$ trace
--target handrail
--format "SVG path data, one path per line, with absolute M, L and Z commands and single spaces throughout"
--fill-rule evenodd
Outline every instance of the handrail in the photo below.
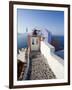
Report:
M 29 62 L 30 64 L 29 57 L 29 47 L 27 50 L 27 66 L 24 73 L 23 80 L 26 80 L 29 69 Z

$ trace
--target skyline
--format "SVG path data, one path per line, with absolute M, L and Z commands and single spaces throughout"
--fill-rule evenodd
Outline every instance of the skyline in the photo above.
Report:
M 25 33 L 27 28 L 28 28 L 28 32 L 31 32 L 33 28 L 40 28 L 44 29 L 45 28 L 49 30 L 53 35 L 64 35 L 64 12 L 63 11 L 59 11 L 45 10 L 39 10 L 25 9 L 17 9 L 17 25 L 18 31 L 17 29 L 18 33 Z

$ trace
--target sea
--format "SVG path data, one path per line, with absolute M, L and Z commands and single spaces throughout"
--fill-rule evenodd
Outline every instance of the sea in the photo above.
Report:
M 55 54 L 59 56 L 64 59 L 64 36 L 59 36 L 53 35 L 52 37 L 52 41 L 54 45 L 55 43 L 55 47 L 56 51 L 55 49 Z M 18 33 L 17 36 L 17 53 L 19 49 L 23 48 L 27 48 L 28 46 L 28 41 L 27 43 L 28 39 L 28 33 L 25 33 L 21 34 L 23 33 Z M 56 44 L 57 44 L 57 45 L 56 46 Z
M 55 47 L 55 54 L 59 56 L 63 59 L 64 59 L 64 36 L 60 35 L 59 36 L 55 35 L 52 35 L 52 45 L 56 46 Z
M 17 36 L 17 53 L 19 49 L 23 48 L 27 48 L 28 46 L 28 41 L 27 43 L 28 36 L 27 38 L 28 34 L 26 33 L 22 33 L 24 34 L 18 33 Z
M 63 59 L 64 59 L 64 50 L 58 50 L 60 51 L 57 51 L 54 53 Z

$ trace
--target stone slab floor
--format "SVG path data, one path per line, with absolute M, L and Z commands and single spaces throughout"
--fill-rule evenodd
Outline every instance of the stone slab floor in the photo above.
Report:
M 30 75 L 30 80 L 38 80 L 51 79 L 55 79 L 56 77 L 52 71 L 47 63 L 47 61 L 44 57 L 40 52 L 32 52 L 30 53 L 31 63 L 31 68 L 30 72 L 31 70 Z

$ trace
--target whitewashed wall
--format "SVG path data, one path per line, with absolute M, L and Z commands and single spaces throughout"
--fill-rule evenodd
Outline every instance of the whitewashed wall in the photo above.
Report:
M 31 37 L 31 50 L 35 51 L 39 50 L 39 38 L 37 37 Z M 34 39 L 34 44 L 32 44 L 32 39 Z M 36 44 L 36 40 L 38 39 L 38 44 Z
M 47 60 L 47 62 L 52 70 L 56 76 L 56 78 L 61 79 L 65 78 L 64 77 L 64 64 L 62 59 L 56 55 L 54 53 L 55 48 L 51 45 L 48 43 L 44 43 L 46 42 L 41 41 L 41 52 Z

